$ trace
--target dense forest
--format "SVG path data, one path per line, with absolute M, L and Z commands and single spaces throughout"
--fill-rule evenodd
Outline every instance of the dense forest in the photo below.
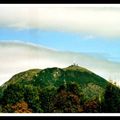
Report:
M 104 79 L 101 77 L 88 70 L 77 65 L 72 65 L 63 69 L 55 67 L 54 68 L 38 69 L 34 69 L 23 72 L 20 73 L 15 75 L 8 81 L 0 87 L 0 112 L 3 113 L 119 113 L 120 111 L 120 88 Z

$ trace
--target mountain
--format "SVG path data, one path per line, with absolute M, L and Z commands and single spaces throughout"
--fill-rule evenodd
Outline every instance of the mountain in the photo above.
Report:
M 71 82 L 76 82 L 80 84 L 81 86 L 85 85 L 89 83 L 93 83 L 100 86 L 100 87 L 105 88 L 108 82 L 103 78 L 84 68 L 77 65 L 71 65 L 71 66 L 64 68 L 63 69 L 55 67 L 51 68 L 47 68 L 42 70 L 43 69 L 33 69 L 19 73 L 15 75 L 8 81 L 3 85 L 3 87 L 10 84 L 20 83 L 23 84 L 36 84 L 42 87 L 42 86 L 44 87 L 48 85 L 53 84 L 57 87 L 57 85 L 59 86 L 65 83 L 64 82 L 68 83 Z
M 83 111 L 83 108 L 85 109 L 84 107 L 80 107 L 80 104 L 87 104 L 86 102 L 90 101 L 94 100 L 93 101 L 97 99 L 100 103 L 104 100 L 104 94 L 109 83 L 108 81 L 92 72 L 91 71 L 79 66 L 74 64 L 65 68 L 57 68 L 57 67 L 42 69 L 33 69 L 19 73 L 15 75 L 0 88 L 1 94 L 1 107 L 3 112 L 14 112 L 16 111 L 12 109 L 14 108 L 18 112 L 18 109 L 14 107 L 12 106 L 21 106 L 18 104 L 28 104 L 26 105 L 30 107 L 30 109 L 26 108 L 25 110 L 21 109 L 26 112 L 32 111 L 33 112 L 65 112 L 70 110 L 72 112 L 74 111 L 73 109 L 75 106 L 75 112 L 79 112 Z M 73 108 L 66 108 L 66 106 L 73 106 L 71 107 Z M 57 105 L 61 103 L 64 105 L 59 106 Z M 61 106 L 65 106 L 64 108 L 61 108 Z M 71 100 L 67 98 L 71 97 Z M 64 98 L 60 99 L 62 98 L 60 97 L 66 97 Z M 59 103 L 57 101 L 61 100 Z M 70 103 L 70 105 L 67 104 Z

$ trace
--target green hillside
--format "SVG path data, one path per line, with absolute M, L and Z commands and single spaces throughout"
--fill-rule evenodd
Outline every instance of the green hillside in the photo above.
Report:
M 105 102 L 106 92 L 106 91 L 108 87 L 109 86 L 113 88 L 119 93 L 119 88 L 109 83 L 108 81 L 92 72 L 88 70 L 77 65 L 71 65 L 71 66 L 61 69 L 63 68 L 52 67 L 54 68 L 38 69 L 34 69 L 22 72 L 15 75 L 0 88 L 0 92 L 1 112 L 54 112 L 103 112 L 101 111 L 106 112 L 104 100 Z
M 38 73 L 42 70 L 38 69 L 32 69 L 30 70 L 29 70 L 19 73 L 15 75 L 8 81 L 3 85 L 3 87 L 9 84 L 20 83 L 24 84 L 27 83 L 25 84 L 30 83 L 28 82 L 34 79 L 32 78 L 38 74 L 36 73 Z
M 4 84 L 4 86 L 10 84 L 18 83 L 25 84 L 30 84 L 37 85 L 41 87 L 44 87 L 50 85 L 54 85 L 56 87 L 61 85 L 65 83 L 77 82 L 78 84 L 82 86 L 88 84 L 88 83 L 92 83 L 98 85 L 103 88 L 105 88 L 108 82 L 103 78 L 86 69 L 75 65 L 72 65 L 66 68 L 60 69 L 62 68 L 56 68 L 58 67 L 44 69 L 42 70 L 38 69 L 34 69 L 19 73 L 13 76 L 9 81 Z

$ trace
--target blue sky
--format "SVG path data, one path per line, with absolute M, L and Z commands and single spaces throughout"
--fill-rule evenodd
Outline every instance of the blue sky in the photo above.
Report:
M 51 31 L 47 30 L 48 31 L 36 29 L 30 29 L 18 30 L 11 28 L 0 28 L 0 41 L 19 41 L 32 43 L 34 44 L 43 46 L 61 51 L 69 51 L 76 52 L 89 53 L 96 56 L 96 57 L 100 57 L 98 56 L 101 55 L 109 60 L 113 61 L 120 62 L 120 55 L 119 57 L 120 49 L 120 42 L 119 38 L 113 38 L 115 39 L 105 37 L 93 36 L 87 35 L 89 34 L 83 34 L 85 35 L 78 33 L 80 34 L 75 33 L 67 32 Z
M 86 68 L 107 79 L 111 78 L 116 81 L 120 84 L 119 77 L 120 79 L 120 6 L 118 7 L 103 7 L 59 7 L 48 7 L 32 7 L 25 5 L 24 6 L 20 5 L 19 6 L 13 5 L 13 7 L 9 6 L 4 7 L 2 4 L 2 8 L 0 5 L 0 81 L 0 85 L 6 81 L 15 74 L 22 71 L 34 68 L 38 68 L 53 67 L 55 66 L 60 67 L 65 67 L 69 65 L 73 64 L 74 61 L 81 66 Z M 36 47 L 26 43 L 32 43 L 42 47 Z M 25 43 L 20 43 L 15 43 L 15 41 L 20 41 Z M 45 48 L 52 48 L 50 50 Z M 71 51 L 72 53 L 68 52 Z

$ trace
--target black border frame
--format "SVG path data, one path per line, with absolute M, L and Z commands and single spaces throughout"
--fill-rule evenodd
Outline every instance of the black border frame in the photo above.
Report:
M 4 0 L 2 1 L 0 0 L 0 5 L 1 4 L 120 4 L 120 0 L 118 3 L 118 0 L 111 1 L 109 0 L 94 0 L 88 1 L 90 0 L 85 1 L 73 0 L 58 0 L 60 1 L 56 0 L 42 0 L 44 1 L 38 0 L 40 1 L 36 0 L 22 0 L 24 1 L 20 0 L 18 1 L 14 0 L 10 1 L 8 0 Z M 101 120 L 106 119 L 104 120 L 109 119 L 119 119 L 120 116 L 93 116 L 95 115 L 91 116 L 31 116 L 27 115 L 29 116 L 0 116 L 0 120 L 10 120 L 8 119 L 15 120 L 32 120 L 36 119 L 35 120 L 39 119 L 41 120 L 45 119 L 54 120 L 72 120 L 77 119 L 81 120 L 90 119 Z

